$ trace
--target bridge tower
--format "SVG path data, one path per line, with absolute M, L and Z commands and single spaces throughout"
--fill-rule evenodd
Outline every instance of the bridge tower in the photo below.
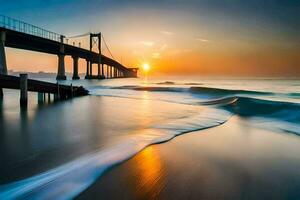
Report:
M 61 42 L 58 56 L 58 71 L 56 79 L 59 80 L 66 80 L 65 69 L 65 52 L 64 48 L 65 50 L 64 41 L 64 37 L 62 34 L 60 37 L 60 44 Z
M 95 47 L 96 47 L 99 54 L 98 60 L 97 65 L 98 63 L 98 72 L 97 76 L 98 78 L 102 78 L 103 76 L 103 64 L 102 66 L 102 70 L 100 70 L 101 63 L 101 32 L 99 33 L 90 33 L 90 51 L 92 51 L 94 46 Z M 86 78 L 89 78 L 93 76 L 92 70 L 93 64 L 92 60 L 91 62 L 90 60 L 89 66 L 86 66 L 90 69 L 87 69 L 87 73 Z
M 6 33 L 3 31 L 1 31 L 0 34 L 0 74 L 2 74 L 6 75 L 7 73 L 6 56 L 5 51 L 5 47 Z M 3 96 L 3 90 L 4 89 L 0 88 L 0 96 Z
M 3 31 L 1 31 L 0 34 L 0 74 L 7 74 L 6 56 L 5 53 L 5 47 L 6 33 Z

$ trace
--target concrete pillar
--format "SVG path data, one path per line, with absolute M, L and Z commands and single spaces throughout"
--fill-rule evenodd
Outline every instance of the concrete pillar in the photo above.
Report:
M 92 76 L 93 75 L 92 70 L 93 64 L 94 63 L 90 62 L 90 76 Z
M 104 76 L 105 76 L 104 69 L 104 64 L 101 64 L 101 75 Z
M 5 51 L 5 47 L 6 33 L 3 31 L 1 31 L 0 34 L 0 74 L 5 74 L 6 76 L 7 72 L 6 57 Z M 0 88 L 0 96 L 3 96 L 3 90 L 4 89 Z
M 56 79 L 59 80 L 66 80 L 65 70 L 65 66 L 64 57 L 65 59 L 64 51 L 63 36 L 60 37 L 61 41 L 60 48 L 60 53 L 58 55 L 58 71 Z
M 110 78 L 110 66 L 107 65 L 107 78 Z
M 72 84 L 70 85 L 71 89 L 71 96 L 69 97 L 73 98 L 74 93 L 73 89 L 73 85 Z
M 28 76 L 26 75 L 28 74 L 20 74 L 20 103 L 21 107 L 27 107 L 28 99 L 27 81 Z
M 44 94 L 39 92 L 38 93 L 38 103 L 40 104 L 44 103 Z
M 109 78 L 108 69 L 108 65 L 106 65 L 106 78 Z
M 54 96 L 55 101 L 56 100 L 60 100 L 61 96 L 60 94 L 60 90 L 59 83 L 57 83 L 57 92 Z
M 58 73 L 56 79 L 59 80 L 66 80 L 65 69 L 65 64 L 64 59 L 65 55 L 63 54 L 59 54 L 58 57 Z
M 87 65 L 86 78 L 85 76 L 86 80 L 88 76 L 89 77 L 90 72 L 89 71 L 89 60 L 86 60 L 87 64 Z
M 101 76 L 100 69 L 100 63 L 98 63 L 98 74 L 97 74 L 99 78 Z
M 6 76 L 7 72 L 6 57 L 5 51 L 5 47 L 6 33 L 3 31 L 1 31 L 0 34 L 0 74 L 5 74 Z
M 110 66 L 110 78 L 112 78 L 112 66 Z
M 73 80 L 80 79 L 79 75 L 78 74 L 78 62 L 79 58 L 75 56 L 71 58 L 73 58 L 73 77 L 72 78 Z

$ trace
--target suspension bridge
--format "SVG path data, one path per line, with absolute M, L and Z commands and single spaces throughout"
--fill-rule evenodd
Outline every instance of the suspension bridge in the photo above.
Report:
M 124 78 L 133 77 L 137 77 L 137 68 L 128 68 L 117 61 L 114 57 L 106 41 L 101 33 L 87 33 L 75 36 L 67 36 L 49 31 L 39 27 L 5 16 L 0 16 L 0 74 L 7 75 L 7 67 L 5 51 L 5 47 L 15 48 L 57 55 L 58 61 L 56 80 L 66 80 L 65 69 L 65 56 L 71 56 L 73 60 L 73 79 L 79 79 L 78 68 L 79 67 L 78 63 L 79 59 L 84 59 L 86 62 L 86 79 Z M 81 47 L 81 43 L 77 46 L 70 44 L 69 41 L 74 38 L 82 38 L 85 37 L 89 37 L 89 47 L 88 49 Z M 102 55 L 102 43 L 104 43 L 103 47 L 105 48 L 109 55 L 109 56 Z M 95 65 L 97 70 L 96 74 L 92 73 Z
M 80 79 L 78 71 L 79 65 L 79 59 L 84 59 L 86 62 L 86 72 L 85 79 L 125 78 L 137 77 L 137 68 L 128 68 L 117 61 L 114 57 L 102 33 L 89 33 L 73 36 L 67 36 L 46 30 L 42 28 L 5 16 L 0 15 L 0 97 L 3 96 L 3 92 L 2 88 L 15 89 L 20 89 L 20 104 L 27 106 L 27 91 L 38 92 L 38 99 L 44 99 L 47 93 L 50 100 L 50 94 L 54 94 L 54 99 L 63 99 L 70 98 L 74 96 L 80 96 L 88 94 L 88 91 L 81 87 L 77 87 L 62 85 L 58 83 L 49 83 L 28 79 L 26 74 L 21 74 L 20 77 L 11 76 L 7 75 L 8 71 L 6 59 L 5 47 L 15 48 L 20 49 L 56 55 L 58 60 L 56 80 L 67 80 L 65 69 L 65 56 L 71 56 L 73 60 L 73 80 Z M 73 41 L 73 44 L 69 44 L 72 39 L 81 38 L 88 38 L 89 39 L 88 48 L 83 48 L 80 41 L 77 46 Z M 103 48 L 110 55 L 108 56 L 102 54 L 102 43 L 104 44 Z M 93 69 L 96 65 L 97 69 L 97 73 L 93 73 Z

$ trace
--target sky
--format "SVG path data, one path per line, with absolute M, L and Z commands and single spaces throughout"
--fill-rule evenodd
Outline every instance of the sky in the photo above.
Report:
M 300 77 L 300 0 L 254 0 L 250 1 L 232 0 L 155 0 L 148 1 L 142 0 L 15 0 L 6 1 L 0 0 L 0 14 L 21 20 L 67 36 L 77 35 L 89 32 L 102 32 L 115 58 L 126 66 L 139 67 L 148 62 L 152 69 L 148 72 L 154 76 L 164 75 L 185 76 L 191 75 L 228 76 L 252 76 Z M 8 69 L 24 71 L 40 71 L 57 72 L 57 56 L 7 48 Z M 72 72 L 72 58 L 66 57 L 66 70 Z M 69 41 L 78 45 L 79 39 L 83 46 L 87 46 L 87 38 L 82 38 Z M 85 60 L 80 60 L 80 72 L 85 72 Z M 108 52 L 104 50 L 104 54 L 108 55 Z

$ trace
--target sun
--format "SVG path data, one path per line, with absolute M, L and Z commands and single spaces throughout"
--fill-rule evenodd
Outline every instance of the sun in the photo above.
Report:
M 144 63 L 143 65 L 143 69 L 146 73 L 147 72 L 150 70 L 150 65 L 148 63 Z

